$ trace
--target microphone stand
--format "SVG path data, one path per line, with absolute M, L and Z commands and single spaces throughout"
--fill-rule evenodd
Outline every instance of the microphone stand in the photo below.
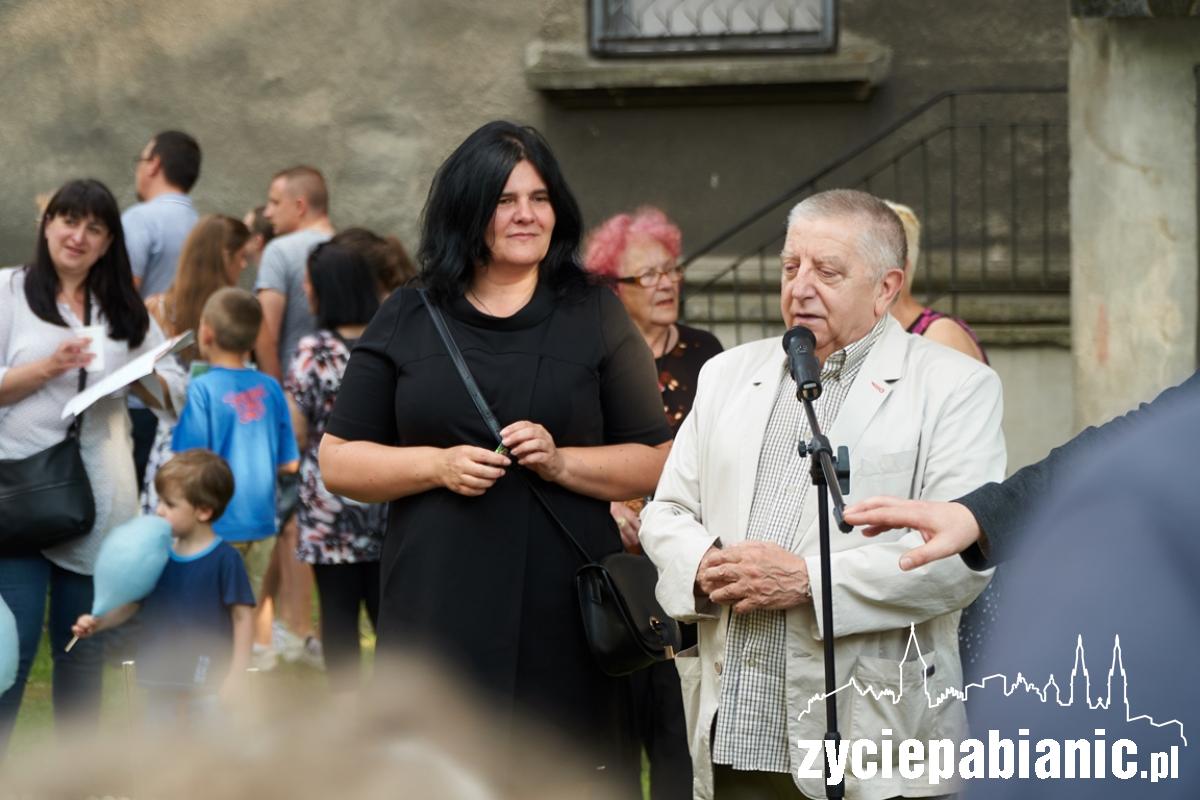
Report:
M 836 685 L 832 599 L 831 543 L 828 510 L 831 496 L 839 530 L 846 534 L 854 529 L 843 518 L 844 500 L 837 466 L 849 479 L 849 458 L 847 449 L 840 447 L 836 466 L 831 444 L 820 429 L 812 402 L 821 392 L 818 383 L 815 387 L 803 386 L 797 393 L 809 422 L 812 438 L 810 442 L 799 441 L 798 451 L 801 458 L 811 456 L 810 475 L 818 496 L 818 510 L 822 593 L 822 611 L 827 727 L 825 734 L 826 748 L 831 742 L 835 753 L 840 746 L 841 738 L 837 723 Z M 832 787 L 827 784 L 831 774 L 828 748 L 825 754 L 826 791 L 828 800 L 841 800 L 845 792 L 844 778 Z

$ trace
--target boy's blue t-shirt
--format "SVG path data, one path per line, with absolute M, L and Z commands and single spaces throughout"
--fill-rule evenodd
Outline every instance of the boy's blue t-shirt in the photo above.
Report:
M 276 475 L 282 465 L 298 460 L 299 455 L 284 394 L 278 382 L 273 378 L 255 370 L 213 367 L 189 383 L 186 403 L 173 432 L 172 449 L 176 452 L 197 448 L 208 448 L 226 460 L 234 476 L 235 492 L 224 513 L 213 525 L 213 530 L 223 539 L 233 542 L 258 540 L 276 534 Z
M 228 671 L 232 654 L 233 634 L 230 605 L 254 606 L 255 600 L 241 557 L 230 545 L 217 538 L 209 547 L 199 553 L 185 557 L 172 553 L 154 589 L 144 600 L 138 617 L 142 624 L 137 661 L 138 681 L 146 686 L 188 689 L 203 693 L 215 692 Z

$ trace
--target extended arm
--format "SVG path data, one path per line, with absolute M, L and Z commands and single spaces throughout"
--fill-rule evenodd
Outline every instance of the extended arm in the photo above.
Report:
M 941 560 L 906 573 L 896 568 L 901 556 L 922 543 L 921 534 L 911 531 L 890 541 L 876 541 L 832 554 L 833 575 L 839 576 L 832 587 L 835 628 L 839 635 L 903 628 L 964 607 L 986 586 L 991 574 L 972 571 L 959 559 Z M 925 452 L 923 471 L 917 475 L 914 490 L 922 500 L 944 500 L 1003 472 L 1005 453 L 1001 424 L 1003 410 L 1000 381 L 993 371 L 979 367 L 952 389 L 922 435 Z M 821 625 L 821 581 L 818 557 L 808 556 L 817 625 Z
M 79 638 L 86 638 L 102 631 L 117 627 L 126 622 L 135 615 L 140 607 L 140 603 L 127 603 L 98 616 L 86 614 L 80 616 L 72 628 L 73 635 Z
M 902 569 L 911 569 L 958 552 L 972 569 L 983 570 L 1007 560 L 1019 545 L 1025 514 L 1047 498 L 1054 482 L 1063 472 L 1065 463 L 1080 457 L 1080 453 L 1106 442 L 1136 424 L 1187 398 L 1200 388 L 1200 373 L 1195 373 L 1181 385 L 1167 389 L 1155 399 L 1101 426 L 1087 428 L 1077 436 L 1054 450 L 1044 459 L 1021 469 L 1004 481 L 988 483 L 960 497 L 952 503 L 931 503 L 883 497 L 871 498 L 846 509 L 846 517 L 852 524 L 868 526 L 863 533 L 874 535 L 890 529 L 909 527 L 920 532 L 926 543 L 903 554 Z

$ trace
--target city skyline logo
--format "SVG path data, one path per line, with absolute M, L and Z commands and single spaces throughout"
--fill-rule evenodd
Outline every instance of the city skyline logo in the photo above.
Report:
M 1112 711 L 1115 699 L 1124 706 L 1125 723 L 1145 722 L 1157 729 L 1174 727 L 1184 746 L 1189 746 L 1182 721 L 1174 718 L 1160 723 L 1148 714 L 1133 714 L 1128 697 L 1128 677 L 1123 660 L 1119 634 L 1114 635 L 1112 654 L 1103 696 L 1092 699 L 1092 679 L 1088 668 L 1082 634 L 1077 635 L 1066 698 L 1055 674 L 1051 673 L 1044 683 L 1034 683 L 1019 672 L 1011 681 L 1005 673 L 994 673 L 962 687 L 945 687 L 935 692 L 929 685 L 933 665 L 925 658 L 912 623 L 905 651 L 896 665 L 899 690 L 861 682 L 852 675 L 847 682 L 830 693 L 820 692 L 812 695 L 798 716 L 801 720 L 812 711 L 813 705 L 849 689 L 857 691 L 861 697 L 871 696 L 876 701 L 890 700 L 896 706 L 904 697 L 904 670 L 919 665 L 922 673 L 921 686 L 930 709 L 935 709 L 951 698 L 968 702 L 971 690 L 986 691 L 989 683 L 1000 681 L 1005 698 L 1011 698 L 1019 691 L 1035 697 L 1044 704 L 1052 701 L 1061 708 L 1073 707 L 1076 699 L 1076 688 L 1082 681 L 1082 700 L 1091 711 Z M 1114 678 L 1119 682 L 1119 699 L 1114 697 Z M 914 650 L 917 657 L 909 659 Z

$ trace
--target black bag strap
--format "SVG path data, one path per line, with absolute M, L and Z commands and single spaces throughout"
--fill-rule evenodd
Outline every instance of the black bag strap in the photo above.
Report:
M 73 437 L 78 437 L 81 429 L 82 417 L 84 412 L 80 411 L 75 417 L 68 429 L 67 434 L 68 438 Z M 90 325 L 91 321 L 91 306 L 90 293 L 85 290 L 84 317 L 83 321 L 85 326 Z M 77 393 L 82 393 L 86 387 L 88 378 L 86 368 L 80 368 L 77 383 Z
M 419 295 L 425 305 L 438 332 L 444 343 L 466 389 L 484 422 L 497 442 L 496 452 L 507 455 L 509 450 L 503 445 L 498 421 L 480 391 L 450 331 L 440 310 L 428 297 L 425 289 L 418 289 Z M 597 563 L 579 543 L 555 512 L 545 497 L 523 469 L 519 468 L 518 473 L 552 520 L 588 564 Z

